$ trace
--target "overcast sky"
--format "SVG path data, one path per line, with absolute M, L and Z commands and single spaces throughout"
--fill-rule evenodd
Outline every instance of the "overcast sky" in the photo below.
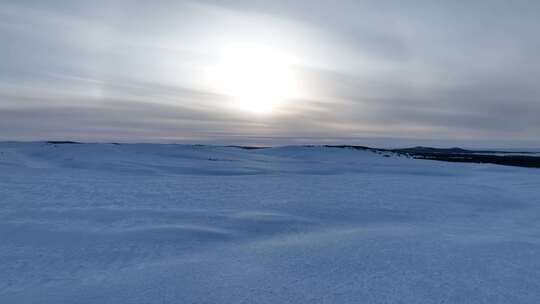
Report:
M 244 144 L 341 143 L 383 145 L 430 144 L 493 147 L 540 147 L 540 1 L 434 1 L 362 1 L 358 0 L 308 1 L 205 0 L 201 1 L 49 1 L 1 0 L 0 8 L 0 140 L 46 140 L 188 142 Z M 231 45 L 247 45 L 276 50 L 295 59 L 290 65 L 299 88 L 297 93 L 278 105 L 271 113 L 257 114 L 241 111 L 230 106 L 234 100 L 206 75 L 222 60 L 222 50 Z

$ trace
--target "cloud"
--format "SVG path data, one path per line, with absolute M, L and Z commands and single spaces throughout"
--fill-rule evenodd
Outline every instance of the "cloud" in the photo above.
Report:
M 540 77 L 540 38 L 538 26 L 540 4 L 529 1 L 470 1 L 466 3 L 439 1 L 280 1 L 205 0 L 201 1 L 115 1 L 77 2 L 57 1 L 5 1 L 0 6 L 0 70 L 0 139 L 52 139 L 161 141 L 192 140 L 236 143 L 243 138 L 262 138 L 261 142 L 279 143 L 339 140 L 370 137 L 385 138 L 467 140 L 508 143 L 509 139 L 530 142 L 540 139 L 540 90 L 536 82 Z M 231 98 L 223 95 L 205 78 L 204 71 L 219 61 L 220 47 L 233 42 L 262 44 L 289 52 L 298 58 L 294 69 L 303 93 L 284 104 L 272 116 L 255 116 L 231 110 Z

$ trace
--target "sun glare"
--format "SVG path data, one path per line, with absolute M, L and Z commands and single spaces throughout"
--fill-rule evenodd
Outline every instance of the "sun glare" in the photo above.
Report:
M 235 105 L 238 109 L 254 113 L 268 113 L 288 99 L 294 97 L 296 90 L 295 82 L 293 78 L 292 71 L 290 67 L 291 59 L 277 51 L 269 49 L 250 46 L 237 46 L 225 49 L 222 55 L 222 60 L 218 67 L 213 70 L 213 77 L 220 91 L 234 99 Z

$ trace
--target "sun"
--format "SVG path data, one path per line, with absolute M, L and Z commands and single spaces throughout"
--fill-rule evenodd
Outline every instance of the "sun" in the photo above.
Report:
M 234 101 L 234 107 L 243 111 L 262 114 L 271 112 L 285 101 L 294 97 L 296 93 L 296 86 L 291 67 L 292 62 L 291 58 L 273 49 L 253 46 L 241 45 L 243 46 L 232 46 L 224 49 L 220 64 L 212 71 L 213 77 L 218 88 L 221 92 L 231 97 Z

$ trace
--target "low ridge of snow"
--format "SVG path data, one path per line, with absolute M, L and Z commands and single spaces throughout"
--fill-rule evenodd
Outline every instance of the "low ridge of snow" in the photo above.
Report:
M 289 147 L 248 150 L 233 147 L 137 144 L 124 145 L 102 144 L 58 145 L 42 143 L 0 143 L 0 303 L 417 303 L 540 303 L 540 170 L 491 165 L 447 163 L 396 157 L 387 157 L 368 151 L 322 147 Z

